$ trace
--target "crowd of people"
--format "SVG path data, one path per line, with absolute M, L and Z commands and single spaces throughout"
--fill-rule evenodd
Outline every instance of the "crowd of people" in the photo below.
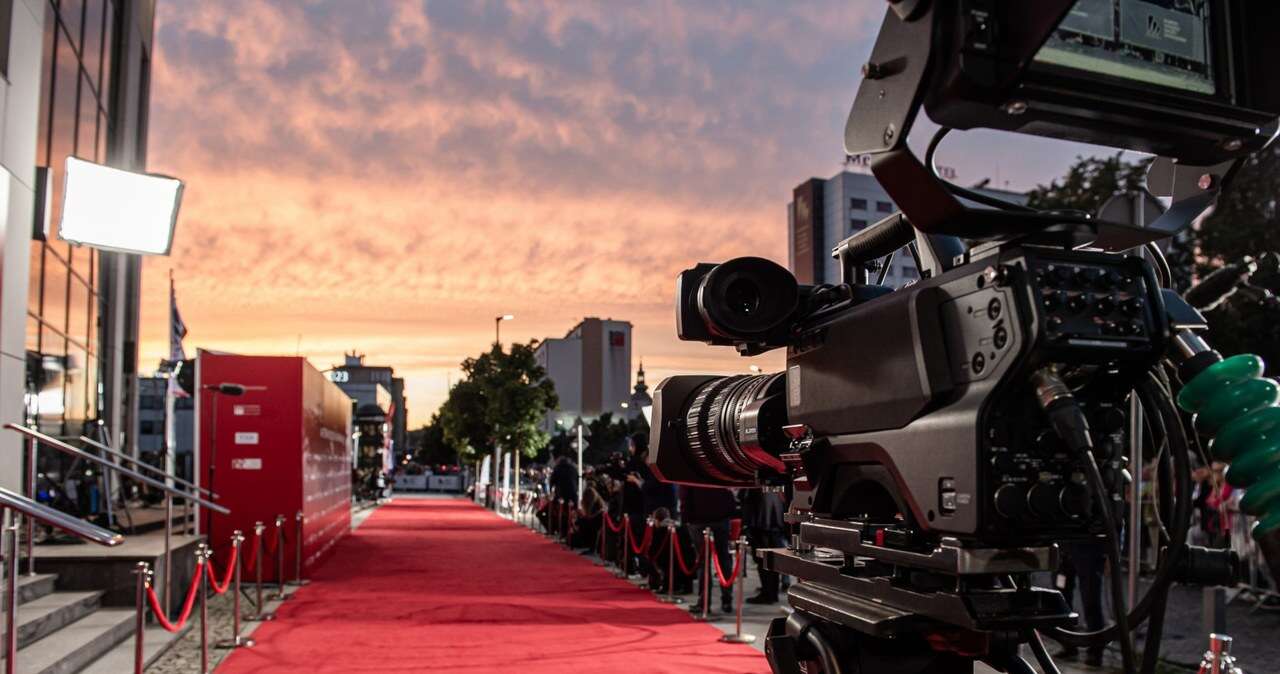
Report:
M 729 550 L 736 535 L 746 536 L 753 560 L 755 549 L 785 546 L 786 493 L 770 487 L 743 489 L 677 486 L 659 480 L 647 464 L 647 440 L 641 435 L 629 439 L 627 452 L 614 454 L 603 464 L 584 468 L 579 499 L 578 467 L 569 455 L 556 456 L 545 470 L 533 471 L 534 480 L 528 487 L 547 496 L 537 506 L 536 516 L 546 528 L 564 534 L 566 519 L 570 546 L 585 553 L 596 553 L 630 571 L 646 577 L 651 588 L 683 594 L 697 591 L 689 610 L 697 613 L 734 612 L 732 588 L 722 580 L 732 578 L 735 564 Z M 760 582 L 760 592 L 744 601 L 754 604 L 776 604 L 785 590 L 785 579 L 755 563 Z M 713 562 L 719 564 L 718 578 L 706 578 L 708 565 L 704 563 L 705 531 L 710 533 Z M 707 607 L 702 605 L 703 596 L 709 599 Z

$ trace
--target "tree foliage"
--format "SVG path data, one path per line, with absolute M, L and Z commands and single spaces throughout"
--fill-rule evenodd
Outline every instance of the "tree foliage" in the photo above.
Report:
M 535 343 L 513 345 L 508 353 L 496 344 L 487 352 L 462 362 L 464 378 L 450 390 L 449 396 L 439 412 L 439 421 L 445 442 L 457 449 L 462 460 L 471 461 L 490 452 L 499 444 L 504 450 L 517 451 L 526 456 L 532 456 L 547 443 L 549 436 L 540 427 L 547 413 L 557 407 L 558 401 L 554 386 L 534 356 Z
M 445 439 L 444 429 L 438 413 L 433 415 L 429 423 L 418 429 L 410 431 L 408 441 L 414 452 L 414 460 L 420 464 L 429 465 L 450 465 L 458 463 L 459 453 L 456 448 Z

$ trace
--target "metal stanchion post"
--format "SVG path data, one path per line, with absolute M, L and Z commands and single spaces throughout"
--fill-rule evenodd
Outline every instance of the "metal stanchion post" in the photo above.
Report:
M 151 580 L 152 572 L 148 563 L 143 560 L 136 563 L 134 572 L 137 577 L 135 598 L 136 604 L 135 618 L 134 655 L 134 674 L 143 674 L 145 667 L 145 656 L 144 643 L 146 608 L 146 590 Z
M 646 535 L 650 535 L 649 531 L 653 524 L 652 517 L 646 517 L 645 522 L 645 533 L 641 535 L 641 553 L 636 553 L 629 546 L 628 551 L 633 554 L 639 559 L 640 555 L 648 551 L 643 542 L 646 540 Z M 632 583 L 639 587 L 643 587 L 649 584 L 649 580 L 644 573 L 641 567 L 638 564 L 633 577 L 629 576 Z
M 710 587 L 712 569 L 711 564 L 711 559 L 713 547 L 711 538 L 712 534 L 708 527 L 703 527 L 703 563 L 701 583 L 701 612 L 694 620 L 709 621 L 709 609 Z
M 676 548 L 679 542 L 674 523 L 669 520 L 667 525 L 668 545 L 668 557 L 667 592 L 665 596 L 660 596 L 659 601 L 663 603 L 678 604 L 684 603 L 684 600 L 674 595 L 675 560 Z
M 567 547 L 571 546 L 571 513 L 572 505 L 566 502 L 562 512 L 562 516 L 563 524 L 561 537 L 563 545 Z
M 172 524 L 173 510 L 172 493 L 165 491 L 164 553 L 162 570 L 164 583 L 162 587 L 162 606 L 168 615 L 172 610 L 170 600 L 171 596 L 172 576 Z
M 606 564 L 605 559 L 605 526 L 603 512 L 600 515 L 598 550 L 599 559 L 593 561 L 593 564 L 597 566 L 603 566 Z
M 202 543 L 197 546 L 197 563 L 196 570 L 198 578 L 196 580 L 199 584 L 200 622 L 200 640 L 201 674 L 205 674 L 209 671 L 208 660 L 208 631 L 207 608 L 207 593 L 208 589 L 207 578 L 207 566 L 211 557 L 211 551 L 206 544 Z
M 6 674 L 14 674 L 17 670 L 16 666 L 18 630 L 16 614 L 18 602 L 18 587 L 17 580 L 20 569 L 18 561 L 18 540 L 20 530 L 17 511 L 7 509 L 0 509 L 0 519 L 3 523 L 3 532 L 0 532 L 4 537 L 5 579 L 6 592 L 5 597 L 6 643 L 5 647 L 6 659 Z M 30 523 L 33 518 L 25 517 L 26 522 Z
M 275 522 L 276 539 L 277 543 L 276 548 L 276 557 L 277 591 L 271 598 L 274 600 L 283 601 L 290 597 L 285 593 L 286 583 L 284 575 L 285 567 L 285 539 L 283 527 L 285 519 L 284 515 L 277 515 Z
M 244 539 L 243 533 L 239 530 L 234 530 L 232 537 L 232 546 L 235 565 L 233 572 L 233 586 L 231 590 L 233 594 L 233 634 L 232 638 L 220 641 L 215 644 L 215 648 L 226 649 L 232 649 L 240 647 L 251 647 L 255 645 L 254 639 L 241 636 L 241 578 L 242 558 L 240 553 Z
M 274 613 L 265 612 L 262 570 L 264 551 L 262 541 L 262 537 L 265 531 L 265 525 L 261 520 L 254 523 L 255 541 L 255 575 L 256 597 L 256 613 L 248 618 L 251 620 L 263 622 L 275 619 Z
M 28 491 L 27 496 L 33 501 L 37 501 L 37 483 L 38 479 L 37 460 L 38 443 L 35 438 L 31 438 L 28 445 L 27 459 L 28 463 Z M 26 537 L 27 575 L 32 576 L 36 575 L 35 568 L 34 547 L 35 518 L 27 516 L 25 520 Z M 15 520 L 14 525 L 16 527 L 17 512 L 13 512 Z
M 620 533 L 620 542 L 619 577 L 626 578 L 629 576 L 629 563 L 630 559 L 629 542 L 630 531 L 629 522 L 629 514 L 624 513 L 622 517 L 622 525 Z
M 745 582 L 747 566 L 745 559 L 747 552 L 747 541 L 745 537 L 740 537 L 737 542 L 737 554 L 736 563 L 739 573 L 737 580 L 736 615 L 735 630 L 733 634 L 726 634 L 720 640 L 724 642 L 735 643 L 753 643 L 756 639 L 755 635 L 742 634 L 742 619 L 745 590 Z
M 296 513 L 295 520 L 295 580 L 293 584 L 300 587 L 308 584 L 310 581 L 303 579 L 303 537 L 305 521 L 305 514 L 300 510 Z

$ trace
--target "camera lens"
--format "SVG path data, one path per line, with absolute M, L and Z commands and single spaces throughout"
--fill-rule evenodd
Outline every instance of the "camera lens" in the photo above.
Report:
M 694 393 L 684 415 L 684 432 L 687 454 L 710 480 L 721 483 L 752 482 L 761 468 L 781 472 L 785 469 L 776 455 L 787 445 L 781 429 L 785 422 L 785 401 L 782 392 L 784 377 L 782 373 L 771 374 L 730 376 L 709 381 Z
M 737 278 L 730 282 L 725 291 L 725 300 L 730 310 L 745 316 L 750 316 L 759 309 L 760 301 L 760 294 L 759 289 L 754 283 L 742 278 Z

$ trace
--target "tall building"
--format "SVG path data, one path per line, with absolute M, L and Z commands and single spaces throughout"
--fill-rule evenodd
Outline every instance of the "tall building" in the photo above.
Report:
M 536 347 L 535 356 L 555 386 L 559 402 L 558 409 L 549 414 L 546 424 L 548 430 L 571 427 L 578 417 L 589 420 L 609 411 L 616 418 L 625 415 L 631 394 L 631 324 L 626 321 L 588 317 L 574 327 L 562 338 L 546 338 Z
M 71 155 L 125 169 L 145 170 L 155 0 L 12 0 L 0 2 L 0 147 L 0 250 L 0 422 L 35 423 L 43 432 L 63 436 L 105 430 L 114 445 L 136 453 L 135 423 L 140 257 L 130 254 L 101 252 L 61 241 L 58 228 L 65 161 Z M 0 431 L 0 486 L 19 490 L 23 472 L 19 436 Z
M 395 377 L 393 367 L 365 365 L 364 355 L 353 352 L 344 356 L 344 365 L 331 367 L 328 377 L 353 400 L 353 421 L 361 434 L 360 447 L 362 455 L 368 454 L 371 448 L 382 447 L 389 450 L 386 455 L 389 461 L 398 460 L 403 453 L 412 451 L 407 442 L 407 400 L 404 394 L 404 378 Z
M 138 397 L 137 408 L 138 427 L 136 432 L 138 455 L 153 465 L 164 467 L 166 420 L 165 399 L 169 378 L 161 376 L 139 376 L 137 382 Z M 174 398 L 174 469 L 177 476 L 192 481 L 194 474 L 194 397 L 183 396 Z
M 789 267 L 802 284 L 837 283 L 840 276 L 838 264 L 830 252 L 841 240 L 895 212 L 898 208 L 873 175 L 845 170 L 827 179 L 811 178 L 794 187 L 792 200 L 787 206 Z M 911 255 L 900 254 L 895 256 L 885 283 L 896 288 L 920 277 Z M 1027 197 L 1020 193 L 981 187 L 976 191 L 1008 201 L 1025 205 Z

